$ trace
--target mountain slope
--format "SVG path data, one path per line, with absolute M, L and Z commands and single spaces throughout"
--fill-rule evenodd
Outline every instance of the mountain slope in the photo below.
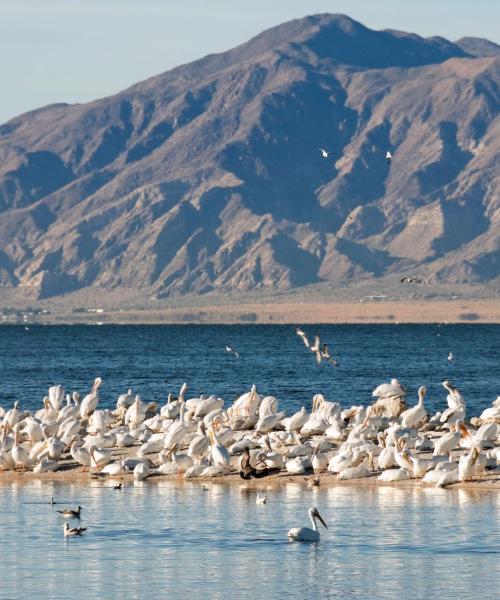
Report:
M 402 273 L 417 272 L 431 281 L 451 284 L 497 282 L 499 247 L 499 57 L 476 57 L 464 50 L 471 44 L 456 45 L 441 38 L 423 39 L 415 35 L 391 31 L 375 32 L 342 15 L 319 15 L 283 24 L 226 53 L 213 55 L 142 82 L 116 95 L 84 105 L 52 105 L 18 117 L 0 127 L 0 285 L 44 298 L 90 288 L 113 290 L 132 289 L 162 297 L 186 293 L 286 290 L 299 286 L 373 279 L 374 283 Z M 395 154 L 391 166 L 384 161 L 387 148 Z M 332 155 L 323 160 L 318 147 L 326 147 Z

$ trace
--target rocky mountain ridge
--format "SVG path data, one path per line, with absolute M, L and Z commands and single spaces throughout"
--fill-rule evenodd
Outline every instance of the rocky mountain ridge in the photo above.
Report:
M 300 288 L 371 281 L 375 285 L 414 273 L 433 285 L 494 285 L 499 282 L 500 218 L 499 185 L 499 47 L 486 40 L 464 38 L 456 43 L 394 31 L 373 31 L 343 15 L 317 15 L 283 24 L 226 53 L 211 55 L 140 83 L 112 97 L 81 105 L 55 104 L 20 116 L 0 126 L 0 287 L 39 299 L 104 289 L 115 295 L 123 288 L 163 299 L 184 294 L 277 292 Z M 330 154 L 325 160 L 318 148 L 326 148 Z M 394 155 L 389 165 L 385 158 L 387 149 Z

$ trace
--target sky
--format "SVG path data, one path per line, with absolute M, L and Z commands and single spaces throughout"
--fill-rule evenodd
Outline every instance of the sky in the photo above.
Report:
M 263 30 L 291 19 L 322 12 L 346 14 L 373 29 L 391 28 L 417 33 L 423 36 L 440 35 L 453 41 L 465 35 L 481 37 L 500 43 L 500 2 L 496 0 L 372 0 L 250 0 L 161 0 L 0 0 L 0 123 L 29 110 L 55 102 L 84 102 L 113 94 L 137 82 L 210 53 L 223 51 L 242 43 Z

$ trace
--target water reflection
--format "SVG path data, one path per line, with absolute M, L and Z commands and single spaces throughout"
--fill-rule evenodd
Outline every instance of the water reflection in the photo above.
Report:
M 269 497 L 266 506 L 255 505 L 256 487 L 209 483 L 205 486 L 191 482 L 180 485 L 168 482 L 127 485 L 120 492 L 98 481 L 94 486 L 33 481 L 26 484 L 15 482 L 0 486 L 0 512 L 2 521 L 0 553 L 0 577 L 9 583 L 6 597 L 29 597 L 35 595 L 43 579 L 44 593 L 52 598 L 116 597 L 119 593 L 127 597 L 204 595 L 208 597 L 231 598 L 285 596 L 295 598 L 319 596 L 376 598 L 409 597 L 466 598 L 473 585 L 475 597 L 493 597 L 498 575 L 500 536 L 495 524 L 500 516 L 499 492 L 426 488 L 371 487 L 347 485 L 321 489 L 294 482 L 281 487 L 266 484 L 259 487 Z M 307 508 L 316 504 L 330 529 L 322 530 L 319 544 L 289 543 L 285 534 L 291 526 L 308 525 Z M 83 505 L 81 524 L 89 529 L 81 539 L 64 539 L 62 535 L 63 518 L 50 503 L 51 496 L 63 506 Z

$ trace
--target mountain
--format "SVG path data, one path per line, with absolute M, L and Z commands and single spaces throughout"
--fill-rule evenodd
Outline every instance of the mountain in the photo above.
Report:
M 456 45 L 460 47 L 463 51 L 472 56 L 479 57 L 492 57 L 500 55 L 500 46 L 488 40 L 474 37 L 463 37 L 455 42 Z
M 177 68 L 137 84 L 116 95 L 86 104 L 57 104 L 26 113 L 0 126 L 0 286 L 5 294 L 40 299 L 97 292 L 113 296 L 170 298 L 182 294 L 280 292 L 308 286 L 330 287 L 367 282 L 376 290 L 406 274 L 417 274 L 433 285 L 462 286 L 499 284 L 500 177 L 499 58 L 488 41 L 466 38 L 455 44 L 439 37 L 426 39 L 399 31 L 373 31 L 345 16 L 324 14 L 295 20 L 266 31 L 237 48 Z M 328 160 L 321 157 L 320 146 L 331 152 Z M 390 166 L 385 159 L 387 149 L 394 155 Z

